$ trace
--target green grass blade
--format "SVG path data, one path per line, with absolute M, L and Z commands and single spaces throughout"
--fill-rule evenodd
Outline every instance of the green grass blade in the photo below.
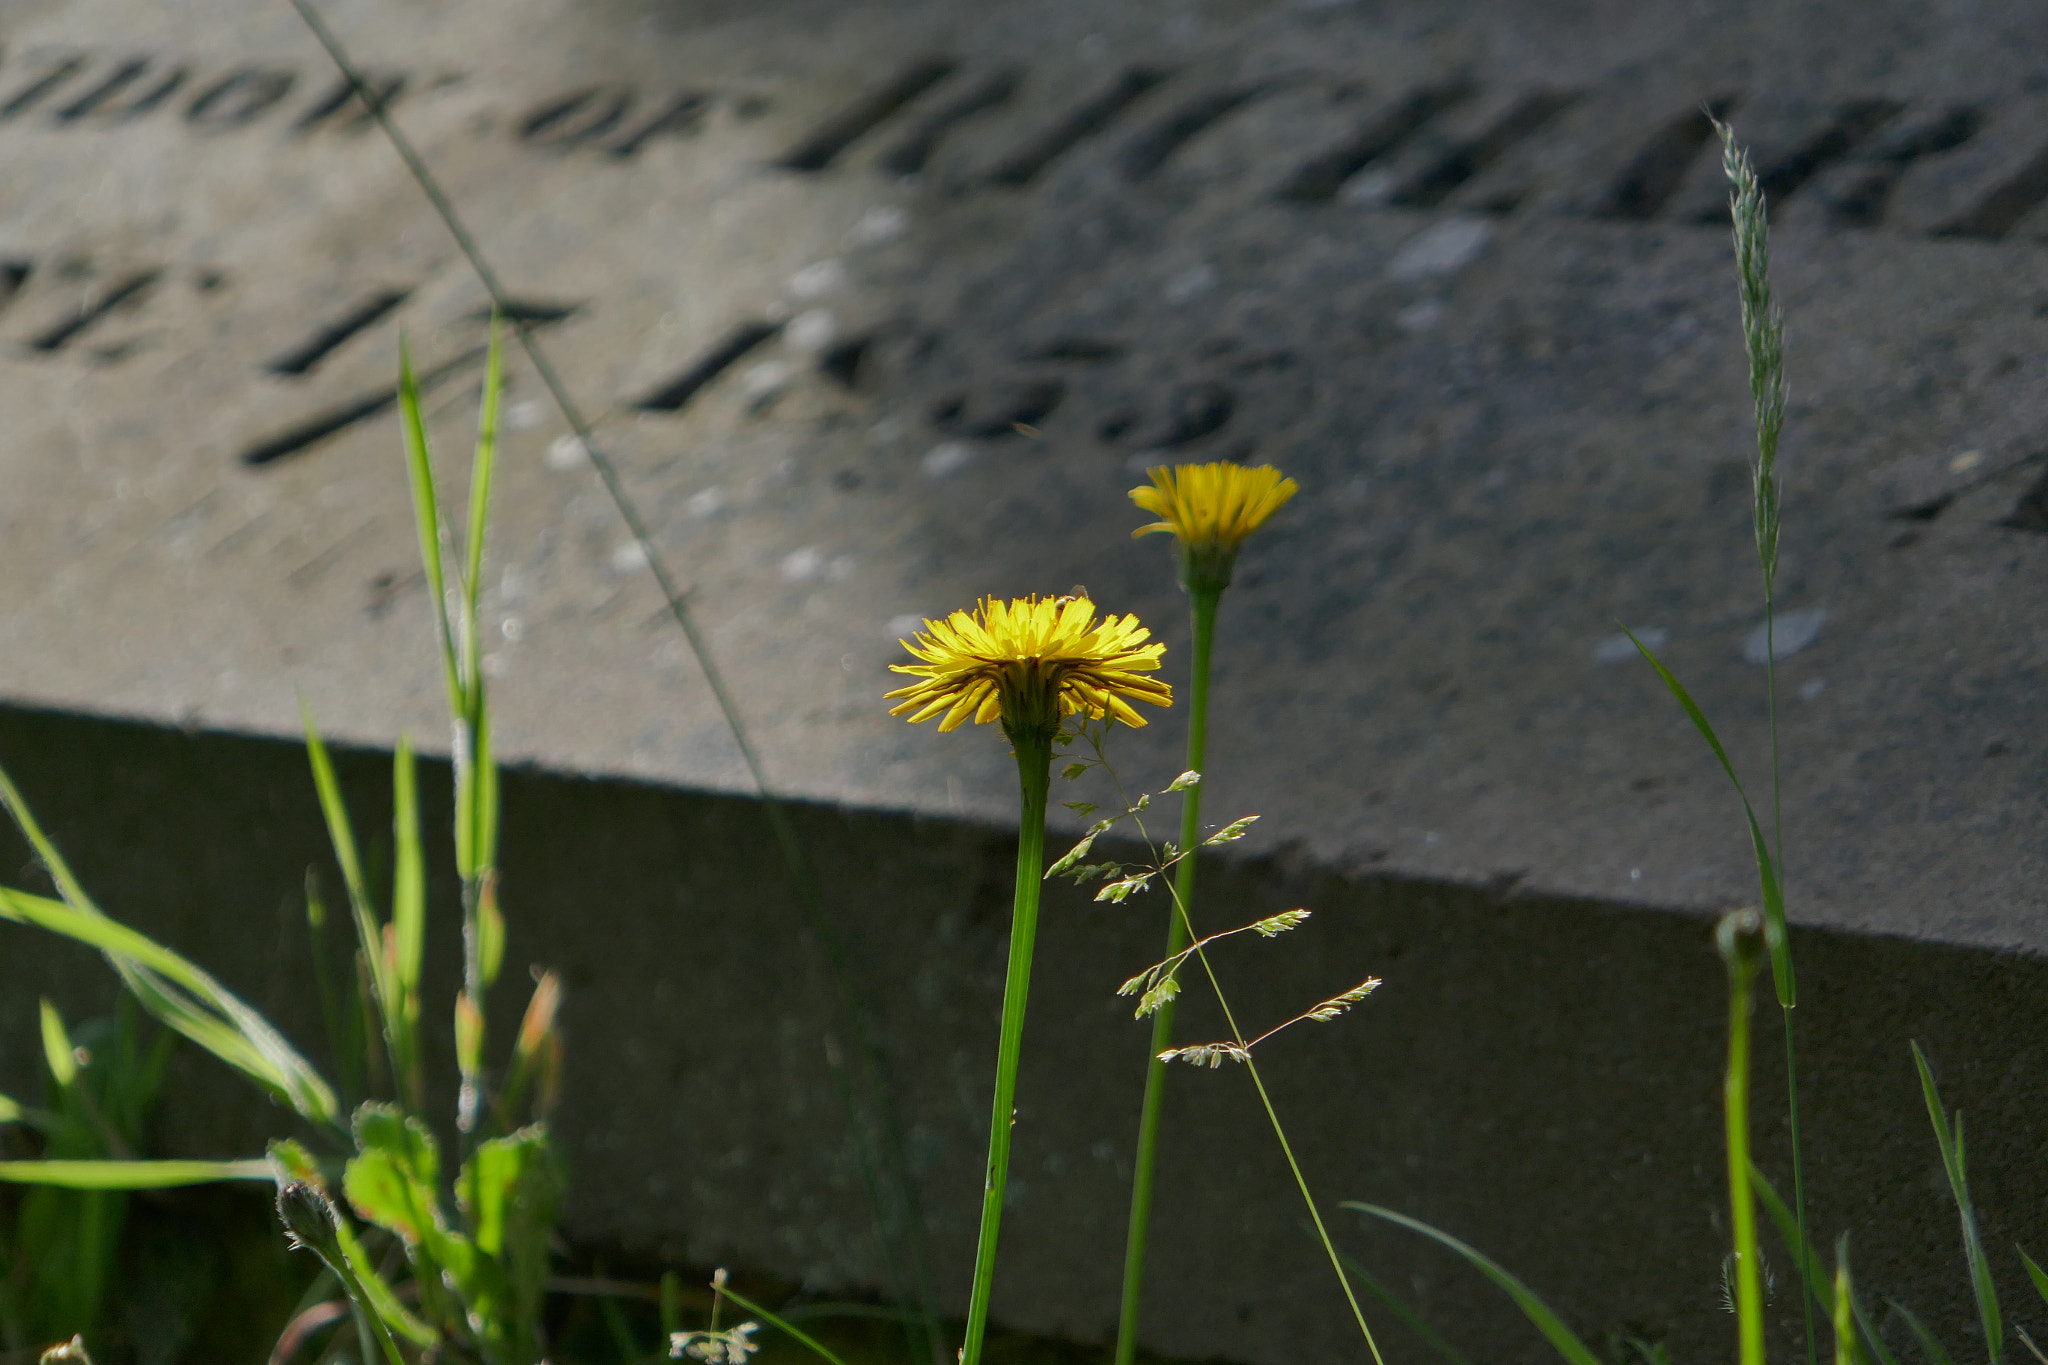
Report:
M 469 625 L 474 627 L 480 592 L 490 499 L 494 473 L 502 380 L 500 319 L 494 311 L 491 322 L 489 342 L 469 494 L 469 514 L 463 587 L 464 606 Z M 467 632 L 468 659 L 464 675 L 473 681 L 479 676 L 476 667 L 479 646 L 477 633 L 472 629 Z
M 272 1169 L 266 1158 L 234 1161 L 176 1160 L 56 1160 L 0 1161 L 0 1182 L 22 1185 L 50 1186 L 80 1190 L 122 1191 L 163 1189 L 232 1181 L 271 1181 Z
M 1397 1224 L 1428 1237 L 1461 1256 L 1504 1291 L 1570 1365 L 1605 1365 L 1526 1284 L 1490 1258 L 1464 1242 L 1425 1223 L 1388 1209 L 1362 1202 L 1346 1201 L 1341 1206 Z
M 422 560 L 439 635 L 451 712 L 462 713 L 462 693 L 448 607 L 442 540 L 444 525 L 435 488 L 429 445 L 423 419 L 418 382 L 411 365 L 409 352 L 401 343 L 401 376 L 399 390 L 399 408 Z
M 1801 1254 L 1798 1223 L 1790 1209 L 1758 1167 L 1752 1162 L 1751 1169 L 1753 1189 L 1778 1231 L 1781 1239 L 1797 1263 Z M 1854 1295 L 1852 1287 L 1851 1305 L 1865 1344 L 1873 1358 L 1883 1365 L 1898 1365 L 1896 1357 L 1881 1339 L 1860 1298 Z M 1820 1262 L 1817 1248 L 1808 1240 L 1803 1250 L 1810 1274 L 1801 1281 L 1811 1287 L 1817 1303 L 1822 1302 L 1820 1286 L 1826 1278 L 1819 1274 Z
M 46 997 L 39 1000 L 39 1024 L 46 1065 L 53 1081 L 60 1090 L 69 1090 L 75 1082 L 79 1065 L 75 1048 L 56 1006 Z
M 374 922 L 374 909 L 370 907 L 359 853 L 348 814 L 328 750 L 319 734 L 309 703 L 302 694 L 300 706 L 308 753 L 316 790 L 337 864 L 342 872 L 345 888 L 359 915 L 365 915 Z M 366 934 L 366 940 L 374 941 L 376 934 Z
M 152 1015 L 278 1093 L 304 1117 L 321 1123 L 338 1124 L 339 1108 L 333 1092 L 308 1062 L 261 1016 L 192 962 L 113 919 L 53 900 L 0 887 L 0 918 L 43 928 L 101 951 L 122 970 L 125 981 Z
M 1623 626 L 1623 631 L 1655 670 L 1710 747 L 1734 787 L 1741 802 L 1752 839 L 1753 855 L 1757 866 L 1776 994 L 1782 1008 L 1796 1007 L 1796 989 L 1789 945 L 1782 886 L 1756 813 L 1717 733 L 1690 693 L 1635 634 Z
M 319 735 L 308 702 L 301 696 L 301 710 L 305 728 L 308 756 L 318 797 L 338 866 L 341 870 L 368 979 L 370 1001 L 383 1032 L 387 1051 L 402 1031 L 398 1018 L 398 996 L 384 957 L 382 920 L 370 896 L 352 826 L 327 749 Z
M 1953 1365 L 1948 1353 L 1924 1322 L 1897 1300 L 1888 1300 L 1891 1307 L 1907 1324 L 1927 1359 L 1929 1365 Z
M 0 800 L 56 886 L 63 900 L 85 912 L 97 914 L 99 910 L 36 820 L 4 769 L 0 769 Z
M 1951 1127 L 1926 1058 L 1915 1040 L 1911 1045 L 1930 1121 L 1934 1129 L 1947 1179 L 1958 1210 L 1967 1262 L 1991 1365 L 1997 1365 L 2003 1354 L 2003 1318 L 1990 1268 L 1984 1252 L 1968 1188 L 1962 1117 L 1958 1112 Z
M 472 785 L 475 875 L 495 869 L 498 838 L 500 791 L 491 722 L 487 705 L 479 678 L 476 712 L 472 732 L 474 747 L 474 773 Z
M 395 1078 L 401 1091 L 416 1109 L 425 1102 L 420 1039 L 420 985 L 424 959 L 426 893 L 423 849 L 418 806 L 416 766 L 408 735 L 401 735 L 393 763 L 393 821 L 394 843 L 390 971 L 393 996 L 390 1022 Z
M 424 953 L 426 892 L 423 847 L 418 804 L 416 762 L 408 735 L 401 734 L 393 762 L 393 806 L 394 858 L 391 925 L 396 946 L 394 983 L 399 998 L 410 1008 L 416 1006 L 423 967 Z
M 789 1336 L 831 1365 L 845 1365 L 841 1358 L 821 1343 L 785 1319 L 756 1304 L 734 1291 L 728 1285 L 723 1287 L 723 1293 L 744 1311 Z
M 1422 1338 L 1428 1346 L 1451 1365 L 1471 1365 L 1470 1358 L 1456 1348 L 1413 1308 L 1369 1272 L 1350 1254 L 1340 1251 L 1339 1256 L 1346 1270 L 1370 1293 L 1382 1302 L 1396 1318 Z
M 2044 1302 L 2048 1305 L 2048 1274 L 2021 1248 L 2016 1247 L 2027 1270 L 2031 1281 Z
M 1857 1365 L 1861 1355 L 1856 1346 L 1856 1327 L 1853 1294 L 1853 1284 L 1849 1263 L 1849 1233 L 1843 1232 L 1836 1243 L 1836 1269 L 1832 1310 L 1830 1316 L 1835 1338 L 1834 1365 Z

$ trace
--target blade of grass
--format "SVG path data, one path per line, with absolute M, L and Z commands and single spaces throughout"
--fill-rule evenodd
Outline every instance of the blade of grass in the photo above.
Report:
M 422 413 L 419 385 L 410 360 L 409 349 L 401 344 L 401 374 L 398 400 L 418 537 L 443 659 L 444 675 L 451 712 L 462 714 L 463 700 L 455 646 L 449 618 L 442 542 L 446 532 L 435 487 L 429 445 Z
M 150 1014 L 283 1097 L 300 1115 L 319 1123 L 339 1126 L 339 1105 L 327 1084 L 264 1018 L 187 959 L 112 919 L 53 900 L 0 887 L 0 918 L 36 926 L 90 946 L 110 957 Z
M 1387 1287 L 1350 1254 L 1339 1250 L 1339 1256 L 1346 1269 L 1366 1290 L 1377 1298 L 1405 1325 L 1421 1337 L 1428 1346 L 1451 1365 L 1471 1365 L 1470 1358 L 1456 1348 L 1413 1308 Z
M 0 1182 L 22 1185 L 50 1186 L 81 1190 L 154 1190 L 233 1181 L 271 1181 L 272 1168 L 266 1159 L 223 1161 L 187 1160 L 52 1160 L 0 1161 Z
M 1798 1225 L 1792 1212 L 1760 1169 L 1752 1162 L 1751 1175 L 1754 1191 L 1770 1217 L 1787 1249 L 1792 1252 L 1796 1264 L 1802 1254 Z M 1897 1359 L 1878 1334 L 1875 1324 L 1852 1288 L 1851 1305 L 1865 1344 L 1871 1355 L 1882 1365 L 1898 1365 Z M 1820 1262 L 1817 1250 L 1808 1239 L 1802 1248 L 1809 1270 L 1818 1271 Z M 1815 1273 L 1808 1276 L 1804 1282 L 1810 1285 L 1819 1285 L 1826 1278 Z M 1816 1299 L 1820 1290 L 1813 1289 Z
M 1935 1131 L 1946 1176 L 1959 1213 L 1966 1258 L 1991 1365 L 1997 1365 L 2003 1354 L 2003 1319 L 1992 1275 L 1984 1252 L 1968 1187 L 1962 1116 L 1958 1111 L 1951 1127 L 1925 1055 L 1914 1040 L 1911 1045 L 1930 1121 Z
M 1920 1346 L 1930 1365 L 1953 1365 L 1949 1354 L 1923 1321 L 1903 1304 L 1896 1300 L 1888 1300 L 1890 1306 L 1906 1323 Z
M 1835 1365 L 1856 1365 L 1861 1356 L 1856 1345 L 1856 1326 L 1848 1252 L 1850 1235 L 1844 1231 L 1836 1242 L 1836 1269 L 1831 1317 L 1835 1340 Z
M 389 1012 L 393 1036 L 394 1070 L 398 1088 L 416 1114 L 424 1107 L 425 1091 L 420 1035 L 420 983 L 424 960 L 426 886 L 417 794 L 416 766 L 408 735 L 401 734 L 393 762 L 393 867 L 390 967 L 392 1006 Z
M 2031 1281 L 2044 1302 L 2048 1305 L 2048 1274 L 2021 1248 L 2017 1248 Z
M 1523 1282 L 1499 1264 L 1468 1244 L 1421 1221 L 1382 1207 L 1357 1201 L 1346 1201 L 1341 1206 L 1391 1222 L 1426 1236 L 1459 1255 L 1504 1291 L 1570 1365 L 1605 1365 L 1544 1301 Z
M 744 1311 L 789 1336 L 831 1365 L 846 1365 L 838 1355 L 784 1318 L 773 1313 L 732 1290 L 729 1284 L 723 1287 L 723 1293 Z
M 374 1089 L 380 1068 L 401 1076 L 406 1069 L 397 1055 L 405 1037 L 399 995 L 385 957 L 383 922 L 369 891 L 353 829 L 327 747 L 320 736 L 309 704 L 302 694 L 300 705 L 309 763 L 334 856 L 342 874 L 360 950 L 358 956 L 365 1014 L 374 1017 L 374 1027 L 364 1027 L 364 1058 L 369 1064 L 367 1082 Z M 368 1035 L 378 1033 L 382 1048 L 371 1048 Z
M 1783 896 L 1774 861 L 1752 805 L 1726 751 L 1710 721 L 1681 682 L 1632 631 L 1621 628 L 1655 670 L 1710 747 L 1738 794 L 1750 832 L 1765 915 L 1766 937 L 1771 956 L 1775 988 L 1780 1005 L 1789 1009 L 1796 1005 L 1796 991 L 1788 943 Z

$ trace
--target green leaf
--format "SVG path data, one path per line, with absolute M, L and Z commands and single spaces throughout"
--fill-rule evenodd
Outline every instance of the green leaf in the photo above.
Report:
M 397 1235 L 411 1248 L 432 1245 L 445 1224 L 437 1204 L 438 1148 L 424 1124 L 387 1104 L 364 1103 L 355 1113 L 354 1130 L 359 1152 L 346 1163 L 343 1188 L 359 1216 Z
M 290 1139 L 277 1139 L 268 1144 L 267 1152 L 273 1175 L 280 1188 L 293 1183 L 307 1184 L 326 1192 L 329 1182 L 319 1163 L 300 1142 Z
M 845 1365 L 841 1358 L 815 1339 L 797 1328 L 787 1320 L 769 1311 L 734 1291 L 727 1284 L 722 1290 L 725 1297 L 730 1299 L 744 1311 L 786 1334 L 830 1365 Z
M 116 966 L 131 991 L 153 1016 L 275 1092 L 304 1117 L 321 1123 L 338 1124 L 340 1111 L 332 1091 L 305 1059 L 262 1017 L 195 964 L 132 929 L 95 911 L 0 887 L 0 919 L 37 926 L 100 950 Z
M 2004 1341 L 2002 1314 L 1968 1190 L 1962 1115 L 1958 1113 L 1951 1128 L 1927 1060 L 1915 1040 L 1911 1046 L 1931 1124 L 1935 1132 L 1946 1176 L 1959 1214 L 1966 1257 L 1991 1364 L 1996 1365 L 2002 1357 Z
M 1381 1207 L 1348 1200 L 1341 1206 L 1374 1216 L 1425 1235 L 1462 1257 L 1491 1280 L 1508 1295 L 1570 1365 L 1605 1365 L 1531 1289 L 1503 1267 L 1471 1246 L 1423 1222 Z
M 188 961 L 103 915 L 36 820 L 5 771 L 0 769 L 0 800 L 60 891 L 62 902 L 0 887 L 0 918 L 46 929 L 100 950 L 129 990 L 151 1015 L 266 1086 L 307 1119 L 331 1124 L 339 1121 L 339 1108 L 329 1087 L 262 1017 Z
M 551 1223 L 558 1187 L 544 1125 L 532 1125 L 508 1135 L 483 1141 L 457 1177 L 458 1198 L 470 1221 L 475 1245 L 481 1252 L 502 1259 L 508 1247 L 523 1237 L 544 1236 Z
M 56 1006 L 45 996 L 39 1000 L 40 1029 L 46 1064 L 53 1080 L 60 1089 L 69 1090 L 76 1081 L 79 1065 L 76 1048 L 71 1040 Z
M 442 653 L 450 714 L 461 715 L 465 708 L 450 620 L 442 544 L 445 529 L 435 489 L 430 450 L 421 409 L 419 385 L 411 365 L 409 350 L 401 342 L 401 374 L 398 399 L 419 544 Z
M 302 694 L 300 704 L 310 767 L 330 840 L 357 923 L 358 938 L 372 958 L 382 933 L 374 906 L 370 901 L 352 826 L 326 746 L 320 736 L 309 704 Z
M 393 763 L 393 805 L 394 859 L 391 926 L 397 943 L 395 991 L 407 1010 L 408 1024 L 417 1019 L 419 983 L 423 967 L 425 923 L 425 875 L 417 791 L 416 763 L 408 735 L 401 733 Z
M 270 1181 L 274 1170 L 266 1158 L 236 1161 L 174 1160 L 45 1160 L 0 1162 L 0 1182 L 24 1185 L 51 1186 L 81 1190 L 138 1190 L 163 1189 L 231 1181 Z
M 8 1123 L 23 1122 L 26 1111 L 20 1103 L 5 1094 L 0 1094 L 0 1123 Z
M 463 585 L 466 604 L 473 623 L 480 588 L 494 470 L 500 407 L 503 387 L 500 318 L 494 310 L 490 325 L 488 348 L 479 415 L 478 437 L 474 448 L 469 495 L 469 517 Z M 474 630 L 470 642 L 474 648 Z
M 337 1223 L 336 1235 L 351 1275 L 367 1312 L 386 1327 L 422 1348 L 432 1348 L 440 1342 L 440 1333 L 413 1313 L 394 1293 L 377 1269 L 375 1258 L 369 1254 L 345 1218 Z
M 1185 791 L 1199 784 L 1201 780 L 1201 773 L 1191 770 L 1180 773 L 1166 789 L 1169 793 Z
M 1747 794 L 1715 730 L 1685 687 L 1632 631 L 1623 626 L 1622 630 L 1662 679 L 1710 747 L 1734 787 L 1743 808 L 1752 839 L 1753 853 L 1758 871 L 1766 925 L 1766 939 L 1772 959 L 1775 991 L 1781 1007 L 1789 1009 L 1796 1005 L 1796 990 L 1788 937 L 1782 887 L 1761 828 Z
M 496 874 L 488 871 L 483 876 L 477 891 L 477 929 L 479 968 L 483 984 L 487 988 L 496 980 L 502 967 L 506 944 L 506 925 L 498 903 Z
M 2048 1274 L 2021 1248 L 2016 1247 L 2027 1270 L 2031 1281 L 2044 1302 L 2048 1305 Z
M 1077 761 L 1067 764 L 1062 770 L 1062 777 L 1067 780 L 1077 779 L 1088 771 L 1092 764 Z
M 1085 818 L 1099 809 L 1099 804 L 1079 800 L 1061 802 L 1062 806 Z

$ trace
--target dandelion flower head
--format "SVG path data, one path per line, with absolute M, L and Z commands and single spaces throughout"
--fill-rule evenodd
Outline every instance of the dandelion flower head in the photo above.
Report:
M 1162 519 L 1136 529 L 1134 537 L 1160 532 L 1172 533 L 1181 543 L 1185 575 L 1191 586 L 1204 583 L 1219 587 L 1229 582 L 1230 569 L 1240 544 L 1298 492 L 1298 483 L 1271 466 L 1249 467 L 1228 461 L 1149 469 L 1152 484 L 1131 490 L 1129 496 L 1138 506 Z
M 1134 536 L 1169 531 L 1191 548 L 1211 545 L 1232 551 L 1298 491 L 1298 483 L 1270 465 L 1251 468 L 1232 462 L 1213 462 L 1208 464 L 1154 467 L 1148 471 L 1153 485 L 1130 490 L 1130 498 L 1141 508 L 1163 519 L 1135 530 Z
M 1138 728 L 1148 723 L 1129 703 L 1171 704 L 1171 687 L 1148 675 L 1158 670 L 1165 645 L 1152 642 L 1135 615 L 1097 617 L 1094 602 L 1078 596 L 983 600 L 972 610 L 959 610 L 942 620 L 927 620 L 923 631 L 903 644 L 920 662 L 891 668 L 919 680 L 885 695 L 898 703 L 890 714 L 907 716 L 912 724 L 941 715 L 940 731 L 951 731 L 971 719 L 978 724 L 1000 719 L 1013 741 L 1051 738 L 1066 716 L 1111 717 Z

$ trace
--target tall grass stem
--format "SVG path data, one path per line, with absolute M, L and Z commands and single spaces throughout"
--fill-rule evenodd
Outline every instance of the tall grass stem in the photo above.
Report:
M 1044 838 L 1051 763 L 1051 735 L 1020 732 L 1012 734 L 1020 776 L 1021 808 L 1011 934 L 1002 1015 L 983 1204 L 965 1340 L 961 1356 L 962 1365 L 979 1365 L 987 1323 L 1010 1155 L 1016 1087 L 1044 865 Z
M 1168 1066 L 1159 1056 L 1171 1047 L 1176 1000 L 1168 999 L 1154 1014 L 1134 1166 L 1119 1324 L 1113 1365 L 1133 1365 L 1137 1348 L 1158 1142 Z M 1186 765 L 1189 771 L 1204 772 L 1210 665 L 1216 616 L 1222 589 L 1204 585 L 1190 588 L 1193 636 Z M 1201 800 L 1206 781 L 1200 781 L 1182 791 L 1183 804 L 1179 862 L 1163 960 L 1173 960 L 1190 942 L 1181 909 L 1192 906 L 1201 834 Z
M 1755 911 L 1743 910 L 1724 917 L 1717 931 L 1717 945 L 1727 965 L 1729 984 L 1728 1060 L 1724 1083 L 1725 1137 L 1733 1246 L 1734 1299 L 1738 1320 L 1741 1365 L 1764 1365 L 1762 1285 L 1756 1226 L 1756 1200 L 1750 1178 L 1749 1083 L 1754 974 L 1758 968 L 1762 935 L 1761 920 Z

